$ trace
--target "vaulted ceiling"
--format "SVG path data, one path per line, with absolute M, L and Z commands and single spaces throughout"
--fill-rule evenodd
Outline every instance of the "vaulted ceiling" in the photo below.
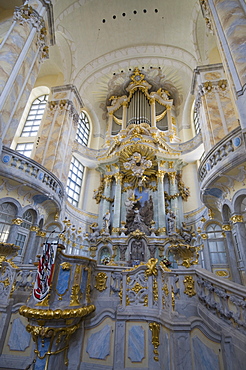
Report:
M 53 0 L 53 6 L 56 44 L 50 47 L 50 58 L 44 62 L 41 68 L 37 84 L 41 84 L 53 78 L 57 85 L 73 83 L 79 91 L 85 106 L 99 126 L 105 117 L 104 111 L 107 97 L 115 92 L 129 77 L 135 67 L 143 70 L 149 80 L 160 86 L 168 85 L 175 93 L 180 125 L 188 118 L 183 115 L 184 108 L 190 98 L 190 91 L 194 67 L 198 65 L 221 62 L 216 47 L 215 38 L 206 27 L 198 0 L 70 0 Z M 7 12 L 15 5 L 19 5 L 20 1 L 1 1 L 0 6 Z

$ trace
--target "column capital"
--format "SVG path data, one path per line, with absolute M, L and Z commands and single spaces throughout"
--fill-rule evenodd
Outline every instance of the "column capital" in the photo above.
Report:
M 172 183 L 173 184 L 175 184 L 176 174 L 176 172 L 168 172 L 168 176 L 170 180 Z
M 114 175 L 116 182 L 116 184 L 121 184 L 122 183 L 123 175 L 122 173 L 115 173 Z
M 222 226 L 222 230 L 227 231 L 227 232 L 232 230 L 232 228 L 230 224 L 223 224 Z
M 112 180 L 112 175 L 107 175 L 105 176 L 104 177 L 105 185 L 107 186 L 111 184 Z
M 156 174 L 158 180 L 161 181 L 162 181 L 166 173 L 166 171 L 162 170 L 158 170 Z
M 20 224 L 24 221 L 20 218 L 15 218 L 17 219 L 12 219 L 12 224 L 17 225 L 22 225 Z
M 22 26 L 24 23 L 28 23 L 29 24 L 33 27 L 37 28 L 38 30 L 42 27 L 44 27 L 44 21 L 42 17 L 37 13 L 37 11 L 27 4 L 15 8 L 13 20 L 15 21 L 19 21 L 19 22 Z
M 232 216 L 231 216 L 230 220 L 231 220 L 233 224 L 237 223 L 241 223 L 245 220 L 243 220 L 243 216 L 241 215 L 234 215 Z

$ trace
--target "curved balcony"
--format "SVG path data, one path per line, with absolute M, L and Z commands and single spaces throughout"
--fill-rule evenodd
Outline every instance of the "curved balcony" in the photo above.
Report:
M 1 155 L 0 168 L 0 175 L 7 177 L 22 184 L 30 187 L 36 190 L 49 199 L 55 201 L 60 207 L 63 200 L 64 194 L 64 188 L 62 183 L 49 171 L 39 164 L 33 160 L 7 147 L 3 147 Z
M 198 171 L 199 180 L 200 180 L 202 189 L 204 190 L 211 185 L 212 182 L 216 181 L 216 179 L 221 177 L 240 164 L 245 161 L 245 143 L 243 134 L 241 130 L 241 127 L 237 127 L 224 138 L 213 147 L 206 155 L 202 161 Z

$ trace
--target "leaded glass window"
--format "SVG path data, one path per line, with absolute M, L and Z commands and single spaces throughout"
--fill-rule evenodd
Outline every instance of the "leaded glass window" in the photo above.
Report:
M 21 134 L 20 137 L 25 137 L 36 136 L 38 132 L 39 128 L 44 112 L 47 103 L 48 97 L 48 95 L 42 95 L 34 100 L 32 104 L 27 118 Z
M 81 112 L 81 113 L 79 117 L 79 122 L 76 136 L 76 140 L 81 144 L 85 145 L 86 147 L 88 144 L 89 137 L 90 131 L 90 125 L 88 117 L 85 112 Z
M 84 170 L 84 166 L 74 157 L 72 157 L 69 174 L 68 176 L 67 187 L 66 192 L 67 190 L 68 201 L 75 206 L 78 206 L 83 176 Z

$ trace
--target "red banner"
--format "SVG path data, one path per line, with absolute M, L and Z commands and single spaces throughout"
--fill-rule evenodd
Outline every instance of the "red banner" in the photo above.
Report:
M 57 248 L 57 244 L 49 243 L 44 243 L 43 248 L 43 253 L 40 257 L 39 262 L 38 269 L 35 282 L 34 285 L 33 294 L 34 298 L 38 301 L 42 301 L 47 295 L 49 291 L 52 279 L 53 272 L 54 268 L 55 257 Z

